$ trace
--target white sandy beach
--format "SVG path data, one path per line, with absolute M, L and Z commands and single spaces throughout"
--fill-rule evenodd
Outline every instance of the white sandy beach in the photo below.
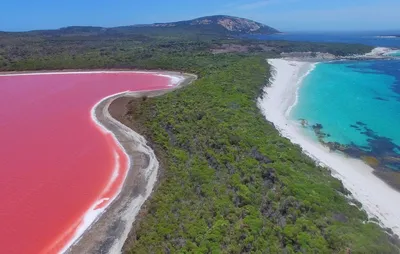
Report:
M 400 199 L 400 193 L 391 188 L 384 182 L 373 174 L 373 169 L 360 160 L 349 158 L 339 153 L 330 151 L 319 143 L 302 134 L 302 128 L 300 124 L 293 121 L 288 118 L 290 111 L 297 102 L 297 92 L 303 78 L 314 68 L 316 64 L 305 62 L 294 61 L 281 59 L 272 59 L 268 61 L 275 69 L 274 77 L 271 81 L 271 86 L 264 89 L 265 93 L 262 99 L 259 99 L 258 105 L 268 121 L 272 122 L 280 132 L 282 136 L 289 138 L 293 143 L 298 144 L 302 147 L 303 151 L 319 163 L 330 168 L 334 176 L 342 181 L 344 185 L 352 194 L 355 199 L 362 203 L 363 207 L 370 217 L 375 217 L 380 221 L 382 226 L 392 229 L 395 234 L 400 235 L 400 204 L 396 201 Z

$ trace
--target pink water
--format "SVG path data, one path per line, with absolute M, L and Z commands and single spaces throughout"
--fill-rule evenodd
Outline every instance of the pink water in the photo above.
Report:
M 91 118 L 90 111 L 98 101 L 109 95 L 129 90 L 152 90 L 168 88 L 170 78 L 144 73 L 93 73 L 85 74 L 32 75 L 14 76 L 0 76 L 0 193 L 1 197 L 0 216 L 0 243 L 1 253 L 55 253 L 61 250 L 65 244 L 71 240 L 88 209 L 99 200 L 115 196 L 122 184 L 127 169 L 128 159 L 111 135 L 103 134 Z M 107 186 L 111 180 L 116 161 L 115 153 L 119 154 L 120 171 L 118 177 L 111 186 Z M 106 206 L 109 202 L 101 202 L 97 209 Z

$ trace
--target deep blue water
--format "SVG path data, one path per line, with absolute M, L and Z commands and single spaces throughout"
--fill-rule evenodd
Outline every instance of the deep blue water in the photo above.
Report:
M 269 35 L 252 35 L 247 37 L 262 40 L 275 40 L 298 41 L 318 42 L 329 43 L 342 43 L 363 44 L 373 46 L 387 47 L 391 47 L 400 48 L 400 38 L 379 38 L 379 36 L 384 35 L 391 35 L 387 32 L 377 33 L 351 33 L 347 32 L 345 33 L 289 33 Z M 393 34 L 400 34 L 400 32 L 393 32 Z
M 310 126 L 321 123 L 323 132 L 330 135 L 324 138 L 324 142 L 335 142 L 352 147 L 347 151 L 356 157 L 371 156 L 382 160 L 383 166 L 400 171 L 400 162 L 384 161 L 390 157 L 400 157 L 400 60 L 376 60 L 372 61 L 345 61 L 321 63 L 304 79 L 299 91 L 299 101 L 290 114 L 293 120 L 306 119 Z M 307 128 L 308 134 L 316 136 L 312 128 Z

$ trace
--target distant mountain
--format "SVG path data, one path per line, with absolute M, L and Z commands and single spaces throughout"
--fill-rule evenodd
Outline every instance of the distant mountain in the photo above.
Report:
M 212 31 L 221 33 L 232 34 L 268 34 L 279 33 L 279 31 L 275 29 L 264 24 L 253 21 L 248 19 L 229 16 L 221 15 L 217 15 L 215 16 L 208 16 L 186 21 L 182 21 L 169 23 L 158 23 L 146 26 L 159 27 L 167 27 L 186 28 L 203 31 Z M 141 25 L 142 27 L 147 25 Z
M 207 36 L 213 36 L 224 37 L 242 34 L 268 34 L 279 33 L 279 31 L 266 25 L 247 19 L 222 15 L 215 16 L 209 16 L 186 21 L 182 21 L 167 23 L 161 23 L 138 25 L 125 26 L 109 28 L 88 26 L 74 26 L 62 28 L 55 30 L 38 30 L 20 33 L 3 33 L 10 35 L 14 34 L 42 36 L 49 37 L 86 37 L 90 36 L 101 37 L 129 36 L 133 35 L 138 36 L 168 36 L 172 37 Z

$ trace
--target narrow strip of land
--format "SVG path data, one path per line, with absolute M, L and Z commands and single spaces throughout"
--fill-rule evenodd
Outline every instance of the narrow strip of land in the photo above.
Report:
M 68 253 L 118 253 L 120 252 L 138 213 L 144 203 L 151 194 L 158 175 L 159 163 L 151 147 L 148 146 L 145 138 L 127 126 L 116 120 L 125 115 L 127 103 L 134 98 L 159 96 L 189 84 L 198 78 L 194 75 L 170 72 L 160 72 L 159 74 L 174 76 L 183 76 L 184 80 L 169 89 L 157 91 L 128 92 L 109 97 L 103 100 L 95 107 L 94 112 L 97 121 L 108 130 L 112 132 L 129 157 L 130 163 L 129 171 L 121 191 L 115 199 L 106 210 L 98 219 L 82 236 L 75 244 L 66 251 Z

